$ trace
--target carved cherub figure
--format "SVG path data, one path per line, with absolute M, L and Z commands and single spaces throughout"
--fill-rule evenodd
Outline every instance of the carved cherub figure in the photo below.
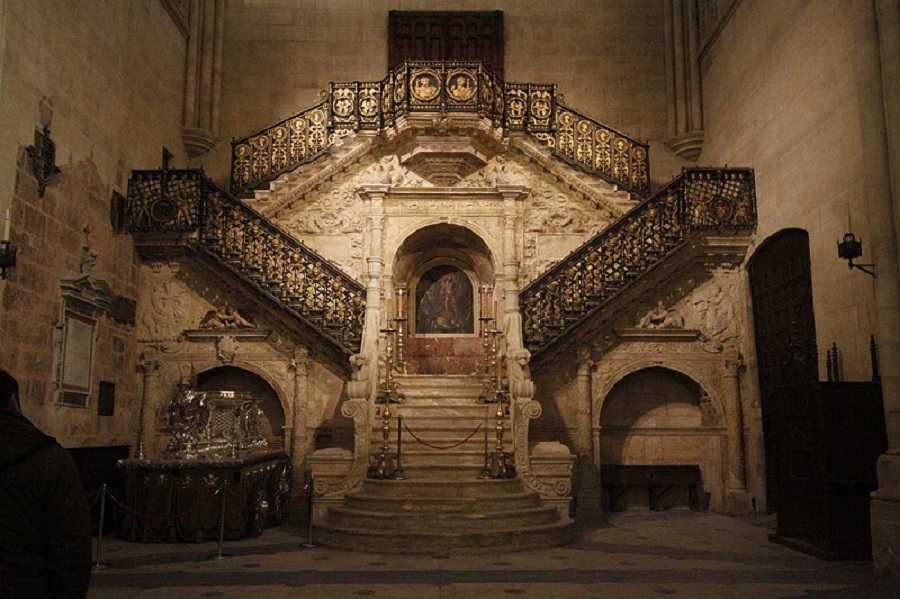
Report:
M 203 329 L 236 328 L 254 328 L 253 324 L 239 313 L 236 308 L 230 304 L 225 304 L 222 308 L 208 311 L 199 324 L 199 328 Z
M 641 319 L 638 326 L 641 328 L 660 329 L 665 328 L 684 328 L 684 319 L 675 309 L 666 309 L 661 301 L 658 301 L 656 307 Z

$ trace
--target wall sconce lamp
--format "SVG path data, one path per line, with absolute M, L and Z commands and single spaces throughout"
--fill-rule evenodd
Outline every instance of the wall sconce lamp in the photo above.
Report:
M 853 260 L 863 256 L 862 241 L 857 240 L 852 232 L 844 233 L 843 239 L 837 243 L 839 258 L 848 260 L 848 264 L 850 269 L 856 268 L 874 277 L 878 277 L 874 270 L 875 264 L 871 263 L 865 264 L 855 264 Z
M 16 265 L 17 252 L 17 248 L 14 247 L 11 242 L 7 240 L 0 241 L 0 279 L 7 279 L 7 271 Z

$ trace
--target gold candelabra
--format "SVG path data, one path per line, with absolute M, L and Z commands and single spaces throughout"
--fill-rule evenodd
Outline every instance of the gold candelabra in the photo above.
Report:
M 481 328 L 483 359 L 482 367 L 483 387 L 482 402 L 496 405 L 494 413 L 495 423 L 495 447 L 489 463 L 487 435 L 487 426 L 485 432 L 485 463 L 480 478 L 508 478 L 514 475 L 504 444 L 504 428 L 509 396 L 503 376 L 503 362 L 501 352 L 502 332 L 496 328 L 496 321 L 492 314 L 492 287 L 488 285 L 480 286 Z
M 405 475 L 398 462 L 395 468 L 391 463 L 389 439 L 390 435 L 390 422 L 392 415 L 390 405 L 402 402 L 402 397 L 396 388 L 396 384 L 393 377 L 396 328 L 390 327 L 380 330 L 385 336 L 385 375 L 376 395 L 376 404 L 381 404 L 382 428 L 382 445 L 377 465 L 374 470 L 373 476 L 380 479 L 391 478 L 398 480 L 404 479 Z M 398 435 L 398 453 L 400 440 Z
M 396 287 L 396 316 L 394 320 L 396 331 L 396 365 L 399 372 L 406 374 L 407 370 L 405 351 L 406 326 L 407 320 L 406 314 L 407 312 L 407 289 L 402 286 Z

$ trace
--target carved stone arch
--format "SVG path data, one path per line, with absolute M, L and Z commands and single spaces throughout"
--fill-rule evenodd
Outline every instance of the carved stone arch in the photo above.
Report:
M 209 371 L 226 366 L 247 371 L 258 376 L 270 386 L 275 393 L 284 414 L 285 422 L 289 422 L 289 419 L 293 413 L 293 404 L 287 400 L 288 396 L 285 392 L 283 386 L 278 383 L 275 376 L 257 363 L 253 363 L 240 360 L 235 360 L 224 365 L 218 361 L 205 361 L 194 365 L 198 376 Z
M 597 428 L 605 402 L 616 385 L 630 375 L 651 368 L 657 368 L 670 371 L 685 377 L 695 384 L 700 390 L 715 406 L 720 424 L 724 426 L 726 414 L 726 405 L 719 385 L 700 369 L 693 367 L 692 363 L 685 361 L 670 361 L 640 358 L 621 365 L 614 371 L 605 376 L 597 392 L 592 399 L 594 408 L 595 422 L 591 425 Z
M 494 273 L 503 273 L 502 258 L 502 242 L 494 237 L 487 229 L 464 217 L 453 216 L 455 217 L 429 217 L 419 220 L 403 229 L 397 237 L 397 242 L 388 247 L 385 259 L 386 275 L 393 275 L 399 255 L 401 249 L 408 240 L 419 231 L 428 227 L 436 225 L 447 225 L 461 227 L 479 238 L 488 250 L 488 255 Z

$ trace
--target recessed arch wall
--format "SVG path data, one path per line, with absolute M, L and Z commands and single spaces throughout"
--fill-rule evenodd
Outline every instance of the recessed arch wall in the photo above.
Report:
M 644 464 L 648 465 L 693 464 L 700 466 L 705 490 L 710 493 L 712 510 L 723 510 L 725 503 L 725 478 L 727 471 L 727 438 L 725 405 L 720 387 L 711 375 L 712 369 L 699 367 L 699 363 L 670 363 L 635 356 L 635 360 L 625 364 L 601 380 L 594 403 L 595 451 L 598 464 Z
M 201 391 L 218 391 L 223 390 L 250 393 L 259 401 L 259 406 L 265 417 L 262 423 L 262 432 L 266 437 L 271 448 L 285 447 L 284 429 L 288 413 L 285 409 L 283 401 L 273 381 L 268 380 L 263 374 L 254 371 L 244 365 L 235 365 L 229 364 L 209 367 L 197 374 L 197 389 Z
M 484 284 L 495 285 L 498 260 L 496 253 L 485 239 L 486 233 L 460 223 L 429 220 L 404 233 L 402 242 L 389 255 L 391 278 L 394 289 L 403 286 L 408 290 L 406 313 L 408 334 L 405 346 L 407 370 L 422 374 L 468 374 L 476 371 L 480 362 L 482 349 L 479 338 L 480 312 L 479 287 Z M 424 275 L 438 266 L 449 266 L 464 273 L 471 287 L 471 303 L 472 325 L 471 330 L 447 333 L 423 332 L 417 330 L 417 289 Z M 388 314 L 392 316 L 396 306 L 389 301 Z

